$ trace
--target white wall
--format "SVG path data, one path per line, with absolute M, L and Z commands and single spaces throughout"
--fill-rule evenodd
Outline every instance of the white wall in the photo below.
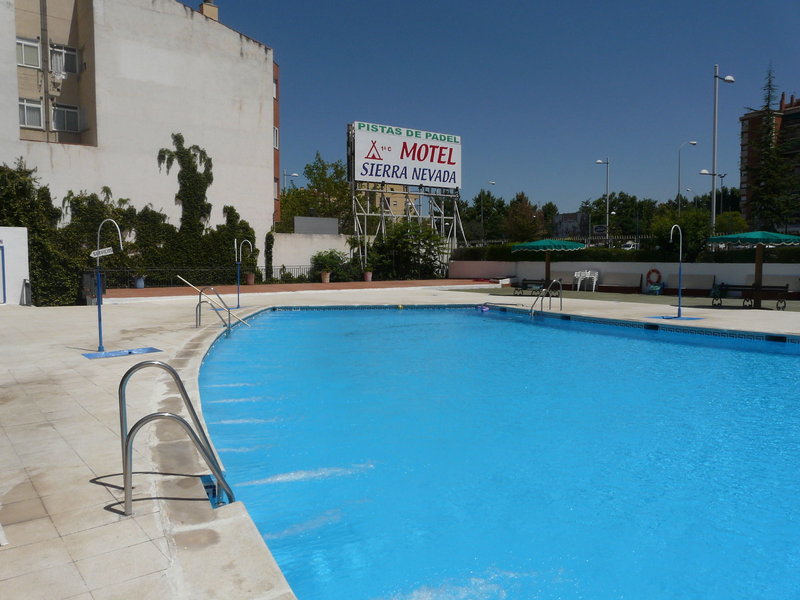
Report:
M 305 266 L 310 265 L 312 255 L 318 252 L 332 249 L 341 251 L 348 255 L 351 253 L 347 241 L 349 236 L 341 235 L 276 233 L 273 249 L 273 267 L 278 268 L 282 266 Z
M 5 285 L 5 304 L 22 304 L 23 296 L 23 281 L 29 278 L 28 240 L 27 229 L 19 227 L 0 227 L 0 245 L 3 249 L 3 265 L 0 265 L 0 304 L 3 304 L 2 286 Z
M 263 254 L 264 236 L 271 227 L 274 207 L 273 118 L 273 50 L 205 17 L 174 0 L 93 0 L 95 45 L 98 147 L 20 141 L 17 112 L 16 78 L 14 1 L 0 0 L 0 77 L 9 84 L 0 86 L 0 161 L 10 164 L 21 155 L 29 167 L 36 167 L 41 185 L 49 185 L 54 202 L 58 207 L 68 191 L 100 192 L 103 185 L 110 187 L 115 198 L 128 197 L 138 209 L 150 203 L 168 215 L 170 223 L 179 226 L 180 209 L 173 200 L 177 189 L 177 164 L 169 174 L 159 172 L 156 157 L 160 147 L 172 148 L 171 133 L 182 133 L 187 145 L 202 146 L 213 160 L 214 183 L 208 190 L 208 199 L 213 205 L 211 224 L 223 223 L 222 206 L 232 204 L 256 231 L 256 244 Z
M 501 278 L 512 276 L 519 278 L 544 278 L 545 261 L 530 262 L 476 261 L 450 261 L 449 278 Z M 603 272 L 624 273 L 640 273 L 645 276 L 650 269 L 658 269 L 669 287 L 677 287 L 677 282 L 669 281 L 670 275 L 678 273 L 678 262 L 609 262 L 587 261 L 559 261 L 551 263 L 551 271 L 572 272 L 580 270 L 597 270 L 600 274 L 598 283 L 603 283 Z M 716 275 L 716 281 L 732 284 L 747 284 L 747 276 L 753 274 L 755 265 L 744 263 L 685 263 L 682 270 L 684 274 Z M 791 279 L 790 290 L 800 289 L 800 264 L 763 263 L 763 275 L 784 276 Z

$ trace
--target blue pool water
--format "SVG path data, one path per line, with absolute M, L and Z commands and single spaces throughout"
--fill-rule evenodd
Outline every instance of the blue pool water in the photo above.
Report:
M 800 410 L 798 406 L 798 357 L 670 343 L 547 326 L 468 309 L 434 310 L 267 311 L 211 348 L 200 373 L 204 415 L 237 497 L 245 504 L 300 600 L 682 599 L 772 599 L 800 597 Z

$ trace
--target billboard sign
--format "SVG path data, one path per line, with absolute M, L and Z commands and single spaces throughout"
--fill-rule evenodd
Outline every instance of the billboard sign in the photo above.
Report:
M 355 122 L 352 126 L 353 136 L 352 155 L 353 175 L 354 181 L 450 188 L 461 188 L 461 141 L 460 136 L 430 132 L 413 129 L 360 122 Z

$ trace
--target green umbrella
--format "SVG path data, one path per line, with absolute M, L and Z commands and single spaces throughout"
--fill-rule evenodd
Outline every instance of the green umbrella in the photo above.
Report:
M 518 244 L 512 247 L 512 252 L 527 251 L 546 251 L 545 262 L 545 280 L 550 281 L 550 251 L 570 251 L 579 250 L 585 248 L 584 243 L 565 240 L 545 239 L 535 241 Z
M 754 308 L 761 308 L 761 300 L 759 291 L 762 284 L 763 256 L 765 245 L 800 245 L 800 236 L 790 235 L 764 231 L 753 231 L 743 233 L 714 236 L 710 237 L 708 241 L 711 243 L 720 243 L 733 244 L 743 246 L 755 246 L 756 250 L 755 262 L 754 285 Z

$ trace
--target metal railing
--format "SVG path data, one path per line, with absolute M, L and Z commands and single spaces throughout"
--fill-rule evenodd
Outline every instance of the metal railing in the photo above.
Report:
M 224 327 L 226 327 L 226 335 L 230 335 L 231 327 L 231 310 L 213 286 L 205 286 L 198 292 L 198 303 L 195 309 L 196 323 L 196 327 L 199 328 L 201 324 L 201 305 L 205 303 L 213 307 L 212 303 L 206 300 L 203 300 L 203 296 L 208 296 L 205 292 L 207 290 L 211 290 L 218 298 L 219 302 L 227 313 L 227 323 L 218 310 L 212 310 L 220 319 Z
M 228 497 L 229 502 L 234 502 L 235 498 L 232 490 L 224 478 L 223 472 L 209 440 L 180 377 L 173 367 L 161 361 L 150 360 L 139 363 L 130 368 L 121 379 L 118 389 L 123 478 L 125 499 L 124 504 L 124 515 L 132 515 L 133 444 L 135 436 L 144 425 L 158 419 L 165 419 L 177 422 L 184 430 L 199 452 L 201 456 Z M 171 376 L 177 387 L 186 409 L 194 425 L 194 429 L 184 418 L 170 412 L 158 412 L 147 415 L 138 421 L 128 430 L 127 419 L 126 389 L 130 379 L 136 372 L 149 367 L 155 367 L 164 370 Z
M 537 302 L 541 299 L 542 301 L 541 306 L 541 310 L 544 310 L 544 297 L 549 297 L 549 302 L 548 309 L 552 309 L 552 302 L 553 294 L 550 294 L 554 284 L 558 284 L 558 296 L 560 304 L 559 306 L 559 310 L 563 310 L 563 289 L 560 280 L 553 279 L 547 287 L 543 289 L 535 299 L 531 306 L 529 314 L 532 316 Z

